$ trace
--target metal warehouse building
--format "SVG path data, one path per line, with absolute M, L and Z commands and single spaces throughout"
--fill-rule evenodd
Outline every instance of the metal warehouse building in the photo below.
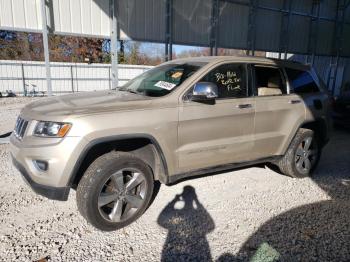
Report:
M 249 50 L 250 55 L 254 55 L 256 50 L 276 53 L 278 58 L 287 58 L 287 54 L 296 54 L 293 59 L 313 64 L 327 84 L 329 89 L 335 94 L 339 93 L 339 88 L 345 83 L 350 81 L 350 67 L 348 58 L 350 54 L 350 0 L 73 0 L 0 0 L 0 30 L 13 30 L 42 33 L 44 42 L 48 94 L 52 93 L 50 80 L 51 76 L 48 41 L 47 33 L 82 36 L 89 36 L 105 38 L 110 38 L 112 43 L 112 70 L 113 86 L 118 86 L 117 61 L 117 40 L 125 39 L 161 43 L 165 43 L 165 52 L 168 59 L 172 58 L 172 44 L 190 45 L 210 47 L 211 54 L 215 55 L 218 48 L 232 48 Z

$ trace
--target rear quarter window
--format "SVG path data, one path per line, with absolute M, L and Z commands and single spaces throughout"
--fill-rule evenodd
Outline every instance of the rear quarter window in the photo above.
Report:
M 318 87 L 310 73 L 306 71 L 298 70 L 289 68 L 285 68 L 288 79 L 291 86 L 291 91 L 295 93 L 300 94 L 315 93 L 320 91 Z

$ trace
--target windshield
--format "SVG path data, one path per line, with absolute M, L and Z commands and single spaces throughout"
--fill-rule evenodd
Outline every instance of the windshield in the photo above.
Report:
M 158 97 L 166 95 L 173 91 L 176 87 L 182 84 L 186 79 L 192 75 L 207 63 L 190 63 L 176 64 L 172 63 L 159 66 L 149 70 L 128 82 L 122 87 L 118 90 L 142 94 L 147 96 Z

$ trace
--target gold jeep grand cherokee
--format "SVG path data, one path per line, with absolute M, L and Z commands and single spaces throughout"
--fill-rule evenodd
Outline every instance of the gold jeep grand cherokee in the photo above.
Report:
M 170 184 L 189 177 L 260 163 L 272 163 L 279 167 L 282 173 L 292 177 L 304 177 L 310 175 L 319 161 L 321 150 L 329 139 L 330 120 L 329 99 L 323 84 L 311 68 L 297 63 L 252 57 L 203 57 L 177 60 L 165 63 L 146 72 L 132 80 L 117 90 L 90 92 L 48 98 L 26 105 L 18 118 L 11 140 L 11 152 L 14 164 L 34 191 L 51 199 L 67 200 L 71 187 L 77 191 L 77 203 L 80 213 L 97 228 L 108 231 L 126 226 L 141 216 L 151 202 L 156 183 Z

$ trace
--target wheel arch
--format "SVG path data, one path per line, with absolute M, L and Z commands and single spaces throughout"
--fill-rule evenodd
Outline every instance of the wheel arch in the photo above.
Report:
M 161 147 L 157 140 L 152 135 L 146 134 L 128 134 L 126 135 L 120 135 L 97 138 L 91 141 L 85 146 L 73 168 L 68 185 L 69 187 L 76 188 L 87 167 L 98 157 L 113 150 L 133 153 L 144 160 L 151 168 L 153 172 L 155 180 L 159 180 L 161 183 L 168 184 L 168 168 L 165 156 Z
M 327 124 L 325 120 L 321 118 L 318 118 L 313 121 L 309 121 L 302 124 L 299 128 L 299 129 L 302 128 L 313 130 L 316 135 L 316 136 L 319 141 L 321 147 L 322 147 L 327 144 L 328 140 L 328 131 Z
M 328 140 L 329 140 L 328 135 L 328 130 L 327 125 L 325 120 L 321 118 L 320 118 L 313 120 L 304 122 L 297 127 L 299 128 L 296 128 L 295 133 L 290 139 L 287 144 L 288 146 L 285 147 L 283 151 L 282 155 L 284 155 L 290 146 L 294 139 L 297 134 L 298 130 L 302 128 L 309 129 L 315 132 L 319 140 L 320 146 L 322 147 L 327 144 Z

